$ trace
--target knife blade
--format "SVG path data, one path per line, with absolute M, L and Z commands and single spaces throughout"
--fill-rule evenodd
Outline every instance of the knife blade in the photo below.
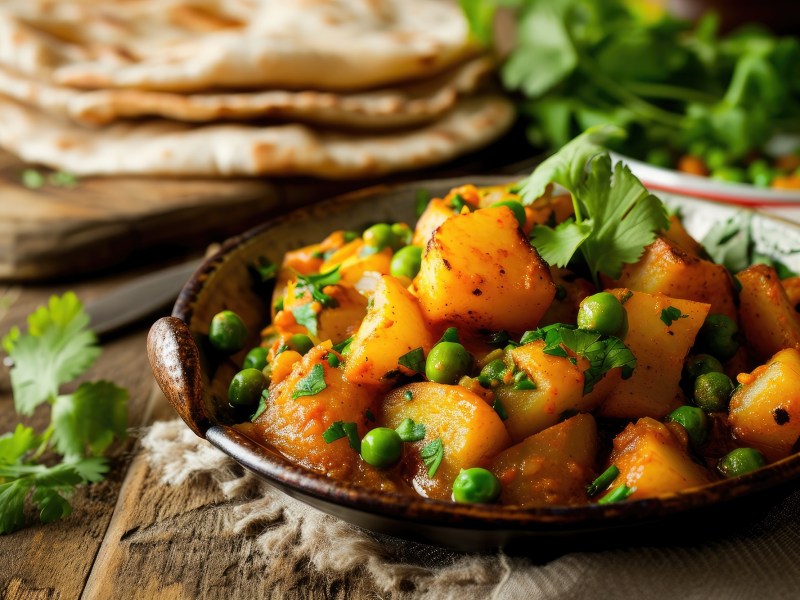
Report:
M 183 286 L 202 263 L 202 259 L 195 259 L 139 277 L 119 286 L 103 296 L 86 303 L 85 308 L 90 317 L 90 328 L 99 336 L 103 336 L 152 314 L 158 310 L 167 307 L 174 302 Z

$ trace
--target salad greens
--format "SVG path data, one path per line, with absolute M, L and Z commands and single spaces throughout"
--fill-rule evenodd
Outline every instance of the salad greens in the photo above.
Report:
M 800 130 L 800 40 L 790 37 L 777 37 L 755 25 L 724 36 L 719 33 L 717 18 L 710 14 L 695 25 L 664 15 L 650 20 L 636 13 L 624 0 L 460 0 L 475 37 L 486 44 L 491 41 L 492 21 L 498 8 L 509 7 L 516 11 L 516 46 L 503 64 L 501 75 L 506 88 L 522 95 L 520 111 L 530 119 L 529 138 L 535 143 L 558 149 L 583 129 L 605 122 L 626 128 L 631 134 L 619 150 L 662 164 L 677 154 L 716 155 L 721 163 L 738 160 L 759 149 L 776 133 Z
M 60 297 L 52 297 L 46 307 L 41 307 L 28 317 L 28 332 L 13 328 L 2 340 L 2 346 L 13 362 L 11 381 L 16 412 L 30 416 L 39 405 L 49 404 L 51 408 L 50 426 L 41 435 L 20 424 L 13 432 L 0 436 L 0 534 L 11 532 L 24 525 L 25 504 L 29 500 L 38 507 L 41 522 L 51 522 L 71 514 L 70 497 L 76 485 L 102 480 L 109 467 L 102 455 L 113 441 L 126 436 L 128 392 L 107 381 L 84 382 L 71 394 L 59 394 L 60 388 L 81 375 L 91 366 L 100 354 L 95 335 L 88 328 L 89 318 L 75 294 L 69 292 Z M 41 460 L 49 454 L 60 454 L 61 461 L 50 467 Z

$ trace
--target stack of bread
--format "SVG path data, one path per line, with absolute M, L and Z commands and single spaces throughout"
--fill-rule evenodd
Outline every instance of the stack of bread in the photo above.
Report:
M 0 5 L 0 145 L 24 160 L 81 175 L 178 175 L 185 176 L 308 175 L 331 178 L 372 176 L 436 164 L 486 145 L 507 130 L 513 119 L 513 109 L 504 97 L 483 90 L 494 64 L 469 41 L 467 25 L 455 1 L 443 0 L 5 0 Z

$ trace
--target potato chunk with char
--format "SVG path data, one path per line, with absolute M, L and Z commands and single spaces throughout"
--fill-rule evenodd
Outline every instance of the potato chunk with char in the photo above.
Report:
M 787 348 L 800 348 L 800 316 L 791 302 L 774 269 L 760 263 L 738 273 L 736 277 L 741 284 L 739 311 L 744 334 L 754 355 L 761 360 L 765 360 L 780 350 Z
M 626 265 L 620 277 L 613 285 L 652 294 L 660 293 L 670 297 L 711 304 L 711 313 L 723 314 L 736 320 L 737 314 L 734 299 L 734 288 L 732 279 L 725 267 L 697 257 L 682 249 L 674 242 L 665 238 L 658 238 L 646 248 L 644 254 L 637 263 Z
M 513 349 L 510 354 L 516 366 L 525 372 L 537 388 L 532 390 L 518 390 L 510 386 L 499 386 L 494 390 L 507 415 L 505 425 L 513 441 L 518 442 L 559 422 L 568 413 L 592 411 L 597 408 L 621 379 L 619 369 L 614 369 L 605 375 L 589 394 L 584 395 L 584 372 L 589 365 L 587 360 L 580 358 L 574 364 L 567 358 L 548 354 L 543 351 L 545 343 L 540 340 Z
M 421 347 L 427 353 L 436 341 L 426 322 L 415 297 L 408 292 L 399 280 L 391 276 L 383 275 L 378 283 L 372 298 L 372 303 L 351 344 L 345 367 L 346 377 L 351 381 L 359 383 L 374 384 L 390 383 L 392 376 L 406 371 L 398 363 L 398 359 L 411 350 Z
M 598 443 L 597 428 L 593 417 L 588 414 L 580 414 L 530 437 L 499 454 L 492 463 L 491 469 L 501 482 L 501 503 L 526 507 L 546 505 L 570 505 L 587 503 L 586 487 L 593 477 Z
M 770 460 L 778 460 L 797 450 L 797 445 L 800 438 L 800 350 L 786 349 L 777 353 L 767 364 L 757 367 L 752 373 L 739 375 L 741 386 L 734 392 L 729 407 L 729 422 L 733 432 L 741 444 L 758 449 Z
M 653 419 L 645 417 L 627 426 L 613 441 L 613 449 L 609 462 L 616 465 L 620 473 L 609 490 L 624 485 L 636 489 L 629 498 L 634 499 L 650 497 L 703 485 L 712 481 L 711 473 L 705 468 L 692 461 L 684 444 L 676 438 L 667 426 Z
M 453 481 L 461 469 L 488 466 L 492 458 L 511 444 L 503 423 L 493 409 L 481 398 L 463 387 L 429 382 L 419 382 L 400 387 L 389 393 L 383 404 L 377 421 L 395 429 L 406 417 L 425 426 L 426 434 L 423 440 L 405 445 L 404 465 L 414 488 L 421 494 L 432 498 L 447 499 L 451 497 Z M 430 477 L 420 454 L 421 449 L 439 437 L 443 446 L 442 461 L 434 476 Z
M 420 272 L 415 282 L 422 309 L 428 318 L 435 323 L 445 323 L 473 330 L 479 329 L 521 331 L 535 327 L 552 301 L 556 291 L 549 269 L 522 232 L 512 211 L 503 205 L 456 216 L 444 222 L 434 233 L 423 255 Z
M 647 416 L 659 419 L 664 417 L 681 404 L 680 380 L 684 361 L 709 311 L 709 304 L 676 299 L 659 294 L 653 295 L 641 292 L 619 289 L 610 291 L 624 302 L 629 322 L 629 331 L 624 341 L 636 358 L 637 365 L 632 376 L 617 385 L 599 409 L 599 414 L 605 417 L 634 419 Z M 670 320 L 663 311 L 670 308 L 680 311 L 680 316 L 671 320 L 669 326 L 664 319 Z
M 374 412 L 376 408 L 376 394 L 373 388 L 350 382 L 343 375 L 342 368 L 332 368 L 326 360 L 330 350 L 323 344 L 309 351 L 300 361 L 295 363 L 289 376 L 276 385 L 271 386 L 266 408 L 252 426 L 263 439 L 293 461 L 310 469 L 340 479 L 352 478 L 359 473 L 359 454 L 348 445 L 348 439 L 343 439 L 327 444 L 321 435 L 336 421 L 352 422 L 357 424 L 359 436 L 363 436 L 368 429 L 365 414 L 368 409 Z M 305 392 L 315 392 L 308 395 L 301 395 Z

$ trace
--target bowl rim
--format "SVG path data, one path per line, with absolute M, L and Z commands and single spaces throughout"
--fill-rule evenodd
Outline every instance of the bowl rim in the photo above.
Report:
M 199 429 L 210 442 L 244 466 L 279 487 L 335 504 L 378 515 L 408 518 L 445 527 L 468 527 L 475 530 L 495 528 L 568 531 L 578 528 L 596 529 L 656 520 L 687 511 L 706 508 L 762 493 L 800 478 L 800 453 L 796 453 L 748 474 L 661 496 L 604 505 L 522 507 L 487 504 L 463 504 L 368 489 L 312 471 L 291 462 L 276 451 L 272 451 L 227 424 L 210 422 L 188 423 L 195 432 Z M 331 207 L 340 208 L 391 192 L 408 191 L 411 199 L 415 190 L 426 187 L 463 185 L 466 180 L 477 185 L 497 185 L 514 180 L 514 175 L 482 175 L 426 180 L 374 186 L 329 199 L 266 221 L 225 241 L 216 253 L 204 260 L 182 289 L 171 314 L 189 327 L 194 313 L 194 303 L 212 274 L 239 249 L 256 242 L 260 237 L 285 224 L 309 218 L 312 212 L 323 213 Z M 744 208 L 765 218 L 799 230 L 800 224 L 777 216 Z M 689 196 L 680 199 L 714 206 L 715 202 Z

